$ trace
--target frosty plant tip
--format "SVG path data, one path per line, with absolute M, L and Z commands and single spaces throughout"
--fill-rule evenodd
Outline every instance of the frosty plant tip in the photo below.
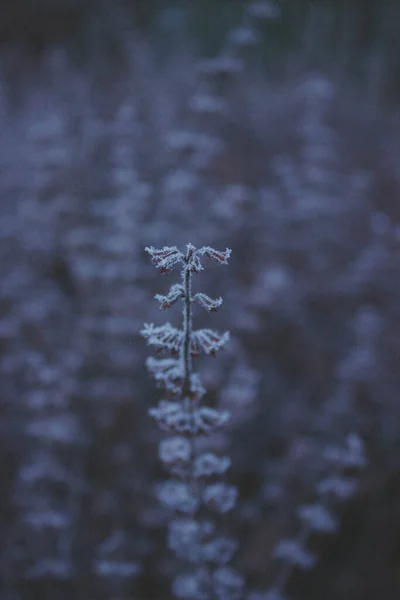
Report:
M 193 372 L 192 360 L 201 353 L 213 356 L 229 339 L 229 332 L 220 333 L 212 329 L 192 329 L 192 304 L 196 303 L 207 312 L 216 312 L 223 302 L 221 298 L 213 299 L 203 293 L 192 294 L 192 276 L 203 270 L 203 259 L 208 259 L 220 265 L 227 265 L 231 250 L 219 251 L 207 246 L 197 249 L 189 243 L 184 254 L 176 246 L 159 249 L 147 246 L 153 265 L 163 273 L 169 273 L 179 265 L 181 270 L 181 282 L 173 284 L 166 295 L 155 295 L 162 311 L 181 301 L 183 305 L 182 328 L 176 328 L 168 322 L 161 326 L 146 323 L 141 333 L 162 357 L 147 359 L 147 367 L 159 386 L 163 388 L 165 395 L 156 408 L 149 409 L 149 414 L 172 436 L 160 442 L 159 457 L 172 478 L 156 485 L 156 492 L 161 503 L 176 513 L 169 523 L 168 546 L 178 557 L 192 563 L 193 567 L 176 577 L 173 583 L 174 596 L 185 600 L 239 598 L 244 584 L 243 578 L 233 569 L 226 566 L 236 549 L 235 540 L 217 535 L 213 521 L 204 517 L 204 512 L 226 513 L 236 505 L 237 488 L 219 481 L 230 465 L 230 459 L 208 451 L 200 453 L 196 447 L 197 437 L 209 434 L 226 423 L 230 417 L 228 412 L 201 405 L 200 401 L 205 392 L 198 374 Z

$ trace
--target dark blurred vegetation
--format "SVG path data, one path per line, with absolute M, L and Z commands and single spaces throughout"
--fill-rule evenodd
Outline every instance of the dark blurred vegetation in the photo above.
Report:
M 307 68 L 324 68 L 336 82 L 350 81 L 364 95 L 372 96 L 374 100 L 392 106 L 400 101 L 400 3 L 395 0 L 283 0 L 281 4 L 282 18 L 265 25 L 263 55 L 266 68 L 277 77 L 283 78 L 300 72 Z M 188 27 L 192 38 L 205 53 L 213 54 L 218 50 L 226 32 L 237 20 L 243 7 L 244 0 L 110 0 L 2 0 L 0 7 L 0 43 L 22 45 L 34 54 L 40 54 L 47 45 L 57 42 L 66 43 L 74 60 L 79 63 L 101 56 L 102 61 L 121 58 L 120 26 L 128 27 L 132 25 L 142 32 L 150 32 L 161 37 L 173 37 L 184 21 L 182 10 L 188 11 Z

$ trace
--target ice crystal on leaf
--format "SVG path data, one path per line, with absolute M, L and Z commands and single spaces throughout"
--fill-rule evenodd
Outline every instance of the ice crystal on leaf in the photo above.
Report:
M 209 312 L 216 312 L 221 305 L 224 300 L 220 297 L 214 300 L 207 295 L 203 293 L 196 293 L 194 297 L 193 296 L 193 301 L 195 301 L 204 309 Z
M 161 326 L 154 326 L 154 324 L 145 324 L 141 334 L 146 338 L 149 345 L 154 345 L 159 351 L 168 350 L 178 353 L 183 339 L 184 332 L 174 327 L 168 322 Z
M 202 247 L 199 252 L 207 258 L 221 265 L 228 265 L 228 259 L 231 254 L 231 250 L 227 248 L 225 251 L 218 251 L 208 246 L 206 247 Z
M 198 252 L 194 252 L 189 259 L 185 265 L 185 270 L 195 273 L 197 273 L 203 270 L 204 269 L 201 263 L 199 254 Z
M 191 339 L 191 350 L 192 356 L 198 356 L 202 352 L 213 355 L 229 341 L 229 331 L 221 334 L 214 330 L 210 329 L 201 329 L 193 332 Z
M 164 274 L 170 272 L 175 266 L 183 261 L 183 256 L 176 246 L 172 247 L 163 246 L 164 248 L 158 250 L 151 246 L 144 249 L 150 254 L 152 263 L 156 268 L 160 268 L 160 272 Z
M 170 290 L 166 296 L 158 294 L 154 297 L 159 301 L 161 310 L 165 310 L 165 309 L 169 308 L 179 300 L 184 298 L 184 289 L 182 284 L 174 284 L 170 289 Z

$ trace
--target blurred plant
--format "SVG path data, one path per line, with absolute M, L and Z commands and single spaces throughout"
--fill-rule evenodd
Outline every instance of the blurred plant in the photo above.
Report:
M 195 248 L 192 244 L 187 244 L 185 255 L 175 247 L 165 247 L 157 251 L 154 247 L 146 248 L 154 265 L 163 273 L 169 273 L 176 265 L 181 264 L 182 283 L 172 285 L 167 295 L 155 295 L 163 311 L 179 301 L 183 301 L 183 324 L 181 329 L 174 328 L 169 322 L 162 326 L 145 324 L 142 334 L 150 345 L 154 345 L 158 353 L 173 355 L 165 358 L 148 358 L 147 367 L 158 383 L 166 392 L 168 399 L 161 400 L 157 408 L 150 409 L 149 414 L 157 421 L 161 428 L 173 435 L 161 442 L 159 452 L 161 460 L 174 478 L 157 485 L 157 495 L 162 503 L 179 514 L 169 523 L 168 546 L 179 558 L 188 560 L 195 565 L 195 569 L 174 579 L 173 588 L 175 596 L 187 600 L 205 600 L 213 598 L 220 600 L 231 600 L 242 597 L 244 580 L 235 570 L 226 566 L 236 549 L 236 540 L 216 535 L 214 521 L 203 517 L 204 509 L 208 508 L 222 514 L 236 506 L 237 488 L 217 480 L 230 467 L 230 459 L 210 452 L 198 452 L 197 439 L 211 433 L 228 421 L 230 413 L 201 405 L 200 401 L 205 393 L 198 374 L 193 371 L 192 360 L 202 352 L 213 356 L 229 339 L 229 331 L 221 334 L 211 329 L 192 330 L 192 304 L 197 303 L 208 312 L 214 312 L 222 305 L 222 298 L 213 299 L 203 293 L 192 294 L 192 275 L 203 270 L 201 258 L 205 257 L 221 265 L 227 264 L 231 250 L 218 251 L 210 247 Z
M 354 473 L 367 465 L 362 440 L 355 434 L 351 434 L 347 437 L 345 448 L 335 446 L 327 447 L 324 453 L 324 457 L 330 469 L 330 474 L 319 482 L 316 488 L 317 494 L 317 501 L 299 506 L 297 513 L 301 526 L 296 537 L 292 538 L 281 539 L 275 547 L 274 556 L 282 562 L 274 584 L 265 600 L 284 600 L 283 592 L 294 567 L 304 570 L 312 570 L 317 562 L 317 557 L 306 548 L 306 544 L 309 538 L 313 533 L 324 534 L 333 534 L 339 529 L 339 523 L 331 511 L 334 503 L 347 500 L 354 494 L 357 488 L 357 481 Z

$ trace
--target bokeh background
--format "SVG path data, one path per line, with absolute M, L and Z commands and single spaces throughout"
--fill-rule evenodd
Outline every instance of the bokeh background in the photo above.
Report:
M 180 569 L 165 542 L 168 513 L 154 497 L 154 483 L 166 477 L 156 453 L 161 434 L 146 412 L 161 396 L 144 368 L 149 351 L 139 333 L 143 322 L 164 322 L 153 294 L 165 293 L 175 274 L 161 276 L 150 264 L 144 246 L 202 244 L 233 248 L 229 267 L 207 269 L 198 276 L 197 289 L 225 299 L 217 316 L 196 315 L 197 324 L 231 330 L 232 341 L 220 355 L 198 362 L 208 392 L 206 403 L 232 409 L 232 422 L 212 443 L 233 458 L 228 480 L 239 486 L 241 501 L 223 525 L 241 544 L 234 563 L 254 590 L 269 589 L 278 569 L 273 550 L 278 540 L 297 534 L 297 507 L 314 499 L 319 481 L 331 472 L 327 452 L 356 434 L 363 441 L 366 465 L 354 475 L 358 487 L 351 497 L 333 507 L 340 526 L 334 535 L 311 535 L 307 545 L 320 558 L 312 572 L 292 571 L 286 594 L 294 600 L 397 600 L 400 596 L 400 465 L 399 461 L 400 373 L 400 3 L 393 1 L 284 0 L 271 6 L 270 18 L 257 22 L 253 41 L 236 34 L 249 3 L 239 0 L 1 0 L 0 7 L 0 442 L 0 600 L 170 600 L 170 579 Z M 240 57 L 244 64 L 210 92 L 207 60 L 220 56 Z M 166 317 L 177 324 L 180 315 L 172 310 Z

